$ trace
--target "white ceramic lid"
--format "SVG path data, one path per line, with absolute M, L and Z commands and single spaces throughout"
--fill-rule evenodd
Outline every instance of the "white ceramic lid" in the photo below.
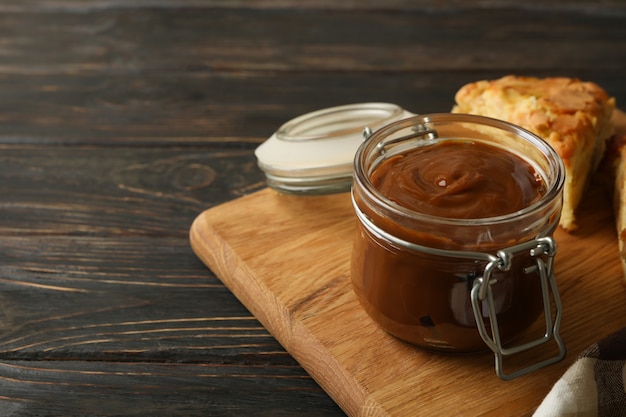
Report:
M 413 115 L 394 104 L 373 102 L 352 104 L 318 110 L 295 118 L 282 125 L 273 135 L 256 149 L 255 153 L 260 168 L 265 172 L 269 186 L 283 192 L 313 194 L 345 191 L 349 190 L 352 180 L 353 160 L 357 149 L 364 139 L 363 133 L 365 128 L 374 131 L 392 122 Z

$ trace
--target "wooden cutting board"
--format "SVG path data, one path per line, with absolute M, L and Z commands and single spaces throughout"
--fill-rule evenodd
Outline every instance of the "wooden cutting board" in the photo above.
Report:
M 587 346 L 626 325 L 626 288 L 620 264 L 610 201 L 600 188 L 595 188 L 580 209 L 580 228 L 574 235 L 557 230 L 558 251 L 555 270 L 564 310 L 561 332 L 569 353 L 564 361 L 509 382 L 501 381 L 494 372 L 493 354 L 488 353 L 465 356 L 453 356 L 424 352 L 390 336 L 376 326 L 361 308 L 352 291 L 349 275 L 349 265 L 355 221 L 348 193 L 317 197 L 286 196 L 267 189 L 207 210 L 198 216 L 189 231 L 193 250 L 320 385 L 351 416 L 410 416 L 461 415 L 526 416 L 531 414 L 565 370 Z

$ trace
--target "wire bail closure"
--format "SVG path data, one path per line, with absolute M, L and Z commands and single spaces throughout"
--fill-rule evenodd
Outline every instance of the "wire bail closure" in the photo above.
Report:
M 412 133 L 408 135 L 403 136 L 382 142 L 378 144 L 377 149 L 381 155 L 385 154 L 387 150 L 387 147 L 391 147 L 415 139 L 428 139 L 432 140 L 438 138 L 438 132 L 433 128 L 429 127 L 425 124 L 416 124 L 412 129 Z M 362 132 L 363 139 L 366 141 L 373 135 L 373 131 L 369 126 L 365 126 Z
M 471 302 L 476 322 L 481 338 L 495 354 L 495 367 L 497 375 L 504 380 L 510 380 L 541 368 L 561 361 L 566 356 L 566 349 L 559 330 L 562 316 L 562 306 L 553 271 L 553 264 L 556 251 L 556 243 L 552 237 L 541 237 L 540 238 L 498 251 L 496 256 L 486 265 L 483 275 L 475 280 L 471 291 Z M 511 266 L 511 260 L 515 254 L 526 252 L 535 259 L 535 265 L 526 269 L 526 274 L 537 273 L 540 279 L 546 330 L 544 336 L 517 346 L 504 348 L 501 341 L 496 311 L 491 286 L 496 280 L 491 276 L 495 270 L 507 271 Z M 503 357 L 515 354 L 532 349 L 551 340 L 555 340 L 559 350 L 557 355 L 507 374 L 503 371 Z M 490 336 L 483 320 L 482 307 L 484 301 L 487 305 L 491 331 Z M 552 313 L 550 292 L 555 305 L 554 318 Z

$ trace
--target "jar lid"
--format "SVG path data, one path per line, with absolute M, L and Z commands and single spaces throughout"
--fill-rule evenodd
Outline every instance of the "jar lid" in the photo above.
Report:
M 268 186 L 282 192 L 296 194 L 321 194 L 348 191 L 352 183 L 354 155 L 364 138 L 363 133 L 366 127 L 374 131 L 392 122 L 412 115 L 395 104 L 373 102 L 352 104 L 323 109 L 302 115 L 285 123 L 267 140 L 255 150 L 259 166 L 265 173 Z

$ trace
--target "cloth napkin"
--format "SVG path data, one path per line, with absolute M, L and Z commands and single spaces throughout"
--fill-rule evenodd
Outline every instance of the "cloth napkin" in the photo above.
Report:
M 532 417 L 626 417 L 626 327 L 617 332 L 588 347 L 577 359 L 556 383 L 535 412 Z

